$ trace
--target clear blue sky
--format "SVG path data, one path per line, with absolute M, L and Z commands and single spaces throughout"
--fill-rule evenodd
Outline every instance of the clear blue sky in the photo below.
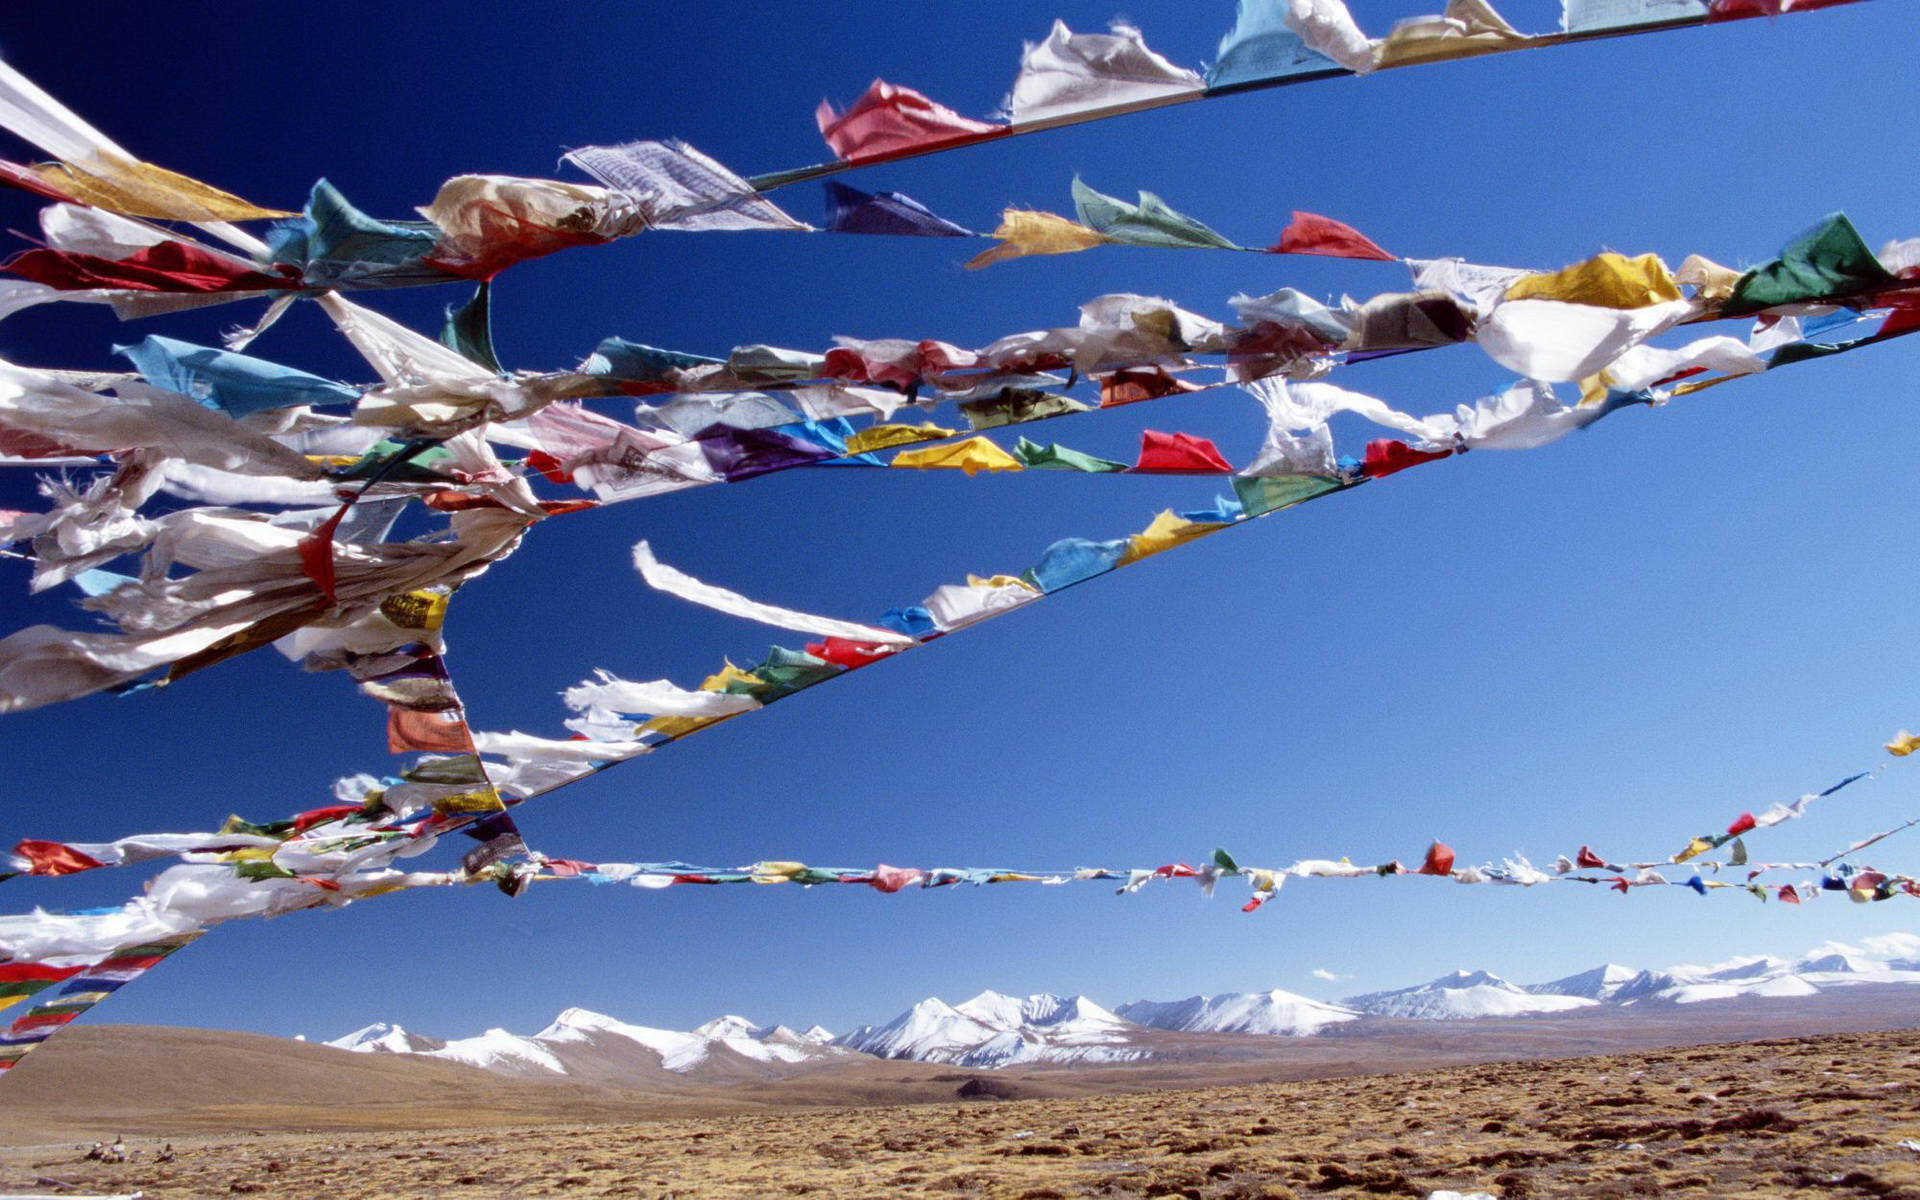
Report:
M 1610 855 L 1647 856 L 1879 760 L 1877 742 L 1916 720 L 1910 381 L 1916 347 L 1904 341 L 1620 415 L 1540 452 L 1469 454 L 1215 538 L 727 725 L 520 811 L 529 840 L 552 854 L 591 859 L 945 865 L 1148 865 L 1228 847 L 1243 861 L 1414 858 L 1438 835 L 1471 861 L 1522 851 L 1541 864 L 1588 841 Z M 1182 884 L 1117 899 L 1097 884 L 876 895 L 865 889 L 541 889 L 516 901 L 476 888 L 226 926 L 89 1018 L 332 1035 L 378 1018 L 445 1035 L 538 1026 L 572 1003 L 679 1029 L 720 1013 L 844 1029 L 937 993 L 1081 991 L 1105 1002 L 1279 986 L 1329 998 L 1475 966 L 1531 982 L 1610 960 L 1662 966 L 1915 927 L 1912 904 L 1763 906 L 1732 895 L 1464 888 L 1414 881 L 1299 881 L 1254 917 Z M 1145 187 L 1245 244 L 1266 244 L 1296 207 L 1345 219 L 1396 252 L 1550 269 L 1606 248 L 1752 264 L 1828 211 L 1846 209 L 1872 243 L 1915 234 L 1911 6 L 1882 0 L 1833 11 L 1451 64 L 1230 98 L 858 172 L 854 186 L 903 190 L 953 220 L 986 229 L 1006 202 L 1065 212 L 1073 173 L 1114 195 Z M 369 212 L 402 217 L 456 172 L 550 174 L 567 146 L 680 136 L 746 174 L 820 160 L 812 106 L 853 100 L 876 74 L 982 116 L 1003 98 L 1023 39 L 1128 17 L 1175 62 L 1202 62 L 1234 17 L 1229 0 L 1008 4 L 376 5 L 354 1 L 296 21 L 275 10 L 47 7 L 0 29 L 0 53 L 137 153 L 264 203 L 296 208 L 321 174 Z M 755 660 L 771 633 L 648 592 L 627 565 L 638 537 L 682 569 L 772 602 L 864 620 L 972 572 L 1022 569 L 1058 536 L 1116 537 L 1212 494 L 1207 479 L 811 471 L 698 490 L 551 523 L 455 600 L 448 653 L 477 728 L 558 732 L 558 691 L 596 668 L 693 684 L 724 656 Z M 515 267 L 495 292 L 496 339 L 510 367 L 568 366 L 609 334 L 707 354 L 752 342 L 822 349 L 833 335 L 934 337 L 966 345 L 1075 319 L 1075 305 L 1107 291 L 1154 293 L 1224 320 L 1229 296 L 1293 285 L 1325 298 L 1404 288 L 1398 265 L 1115 248 L 963 272 L 974 243 L 822 236 L 657 234 Z M 303 675 L 261 653 L 156 694 L 88 700 L 0 722 L 8 786 L 0 835 L 85 840 L 283 814 L 322 802 L 335 775 L 386 768 L 379 714 L 340 677 Z M 234 309 L 122 328 L 100 309 L 50 306 L 0 324 L 0 356 L 41 366 L 108 367 L 108 345 L 153 331 L 210 341 Z M 1127 458 L 1142 426 L 1206 434 L 1244 463 L 1263 425 L 1250 398 L 1227 390 L 1059 424 L 1061 441 Z M 1753 845 L 1757 857 L 1823 854 L 1920 808 L 1911 769 L 1894 768 Z M 1344 370 L 1342 381 L 1417 412 L 1441 411 L 1508 382 L 1478 350 L 1467 346 Z M 315 311 L 296 311 L 254 352 L 350 380 L 370 376 Z M 117 903 L 138 872 L 6 883 L 6 910 Z M 19 564 L 0 564 L 7 624 L 85 621 L 63 597 L 28 599 Z M 418 290 L 372 303 L 425 328 L 456 293 Z M 1352 0 L 1356 18 L 1377 35 L 1425 0 Z M 1553 28 L 1557 2 L 1510 0 L 1502 11 L 1523 30 Z M 776 195 L 803 220 L 820 217 L 817 185 Z M 5 196 L 7 228 L 32 229 L 32 203 Z M 1891 843 L 1881 862 L 1920 865 L 1920 843 Z

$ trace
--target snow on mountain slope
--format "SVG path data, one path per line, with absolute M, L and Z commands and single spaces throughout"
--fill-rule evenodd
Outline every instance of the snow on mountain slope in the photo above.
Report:
M 1019 999 L 987 991 L 956 1007 L 934 997 L 920 1002 L 885 1025 L 863 1027 L 837 1040 L 840 1046 L 881 1057 L 988 1067 L 1034 1062 L 1126 1062 L 1147 1056 L 1142 1048 L 1126 1045 L 1132 1025 L 1084 996 L 1068 998 L 1044 994 Z
M 993 1039 L 1002 1031 L 936 998 L 929 998 L 916 1004 L 884 1025 L 860 1027 L 836 1040 L 838 1045 L 885 1058 L 909 1058 L 924 1061 L 947 1061 Z
M 1812 983 L 1795 975 L 1785 974 L 1766 978 L 1728 981 L 1683 982 L 1659 993 L 1656 998 L 1678 1004 L 1688 1004 L 1746 996 L 1779 997 L 1797 997 L 1817 994 L 1820 989 Z
M 423 1056 L 460 1062 L 490 1070 L 514 1073 L 544 1072 L 566 1074 L 566 1068 L 554 1054 L 537 1040 L 495 1028 L 473 1037 L 451 1040 L 439 1049 L 420 1052 Z
M 660 1056 L 662 1067 L 680 1074 L 696 1067 L 708 1057 L 711 1039 L 694 1032 L 678 1032 L 628 1024 L 611 1017 L 578 1007 L 564 1010 L 548 1027 L 535 1037 L 538 1041 L 561 1044 L 591 1041 L 597 1035 L 619 1038 L 636 1043 Z
M 1357 1019 L 1360 1014 L 1347 1008 L 1315 1000 L 1279 989 L 1258 993 L 1228 993 L 1212 996 L 1197 995 L 1183 1000 L 1162 1002 L 1136 1001 L 1117 1008 L 1118 1015 L 1137 1024 L 1164 1030 L 1292 1036 L 1309 1036 L 1332 1024 Z
M 1352 1009 L 1377 1016 L 1433 1020 L 1462 1019 L 1567 1011 L 1595 1006 L 1598 1000 L 1579 996 L 1533 993 L 1484 971 L 1461 971 L 1418 986 L 1351 997 L 1343 1002 Z
M 1828 942 L 1791 961 L 1769 956 L 1747 956 L 1713 964 L 1638 970 L 1610 963 L 1552 981 L 1522 987 L 1482 971 L 1459 971 L 1423 985 L 1360 995 L 1336 1005 L 1284 991 L 1198 995 L 1175 1001 L 1135 1001 L 1110 1010 L 1083 996 L 1009 996 L 988 990 L 957 1006 L 929 997 L 881 1026 L 863 1026 L 839 1038 L 817 1025 L 800 1032 L 727 1014 L 685 1032 L 634 1025 L 580 1008 L 569 1008 L 531 1039 L 494 1028 L 476 1037 L 443 1042 L 388 1023 L 374 1023 L 326 1043 L 343 1051 L 426 1055 L 511 1074 L 563 1074 L 585 1082 L 661 1082 L 674 1074 L 738 1080 L 784 1076 L 859 1054 L 986 1068 L 1032 1063 L 1112 1063 L 1148 1059 L 1178 1044 L 1167 1032 L 1306 1037 L 1363 1016 L 1439 1020 L 1519 1016 L 1606 1007 L 1687 1005 L 1746 997 L 1789 999 L 1860 984 L 1920 984 L 1920 935 L 1897 933 L 1863 937 L 1858 945 Z M 1365 1024 L 1346 1031 L 1366 1035 Z
M 410 1033 L 400 1026 L 382 1022 L 369 1025 L 339 1038 L 328 1041 L 323 1044 L 350 1051 L 370 1053 L 417 1053 L 440 1048 L 445 1042 Z

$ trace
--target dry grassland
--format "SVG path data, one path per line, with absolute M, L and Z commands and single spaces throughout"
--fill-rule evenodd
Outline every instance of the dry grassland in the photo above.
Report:
M 1920 1030 L 1789 1039 L 1578 1059 L 1491 1064 L 1405 1074 L 1101 1096 L 1022 1100 L 975 1099 L 888 1108 L 806 1109 L 622 1123 L 398 1134 L 289 1134 L 178 1140 L 176 1161 L 154 1165 L 152 1141 L 126 1166 L 83 1162 L 73 1148 L 25 1147 L 0 1154 L 0 1189 L 51 1190 L 50 1179 L 92 1192 L 143 1192 L 152 1200 L 222 1196 L 375 1198 L 895 1196 L 1019 1198 L 1175 1196 L 1209 1200 L 1329 1196 L 1423 1196 L 1443 1188 L 1505 1197 L 1758 1196 L 1920 1197 L 1920 1153 L 1898 1144 L 1920 1136 Z

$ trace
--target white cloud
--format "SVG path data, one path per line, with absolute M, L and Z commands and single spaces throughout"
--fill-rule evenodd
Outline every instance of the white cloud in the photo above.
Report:
M 1327 982 L 1335 982 L 1350 978 L 1350 976 L 1337 974 L 1324 968 L 1316 968 L 1309 972 L 1312 977 Z
M 1880 935 L 1867 936 L 1860 939 L 1862 946 L 1872 953 L 1888 957 L 1920 957 L 1920 936 L 1910 933 L 1896 932 Z

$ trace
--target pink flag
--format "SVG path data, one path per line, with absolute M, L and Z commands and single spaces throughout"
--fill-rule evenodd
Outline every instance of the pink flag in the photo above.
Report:
M 850 162 L 868 162 L 943 147 L 965 144 L 1007 134 L 1008 126 L 967 118 L 911 89 L 875 79 L 865 94 L 844 112 L 838 112 L 824 99 L 815 114 L 821 134 L 837 158 Z

